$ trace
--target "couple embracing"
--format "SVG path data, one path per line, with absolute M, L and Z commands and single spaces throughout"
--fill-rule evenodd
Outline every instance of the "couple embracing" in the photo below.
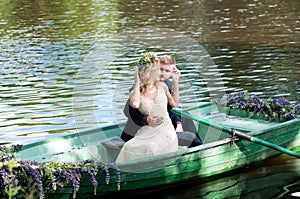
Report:
M 126 104 L 124 112 L 128 119 L 120 138 L 126 142 L 122 148 L 117 158 L 116 162 L 120 162 L 167 153 L 177 151 L 179 146 L 186 146 L 191 147 L 200 145 L 202 142 L 191 120 L 181 121 L 181 117 L 170 110 L 174 107 L 178 107 L 179 101 L 179 82 L 180 72 L 176 67 L 175 59 L 169 55 L 165 55 L 159 58 L 154 52 L 145 52 L 142 55 L 135 70 L 134 83 L 133 89 L 131 90 L 129 99 Z M 172 81 L 168 80 L 172 77 Z

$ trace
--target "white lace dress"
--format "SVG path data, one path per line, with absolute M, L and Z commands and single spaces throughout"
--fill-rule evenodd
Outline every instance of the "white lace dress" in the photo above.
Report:
M 154 101 L 141 95 L 141 103 L 139 108 L 140 112 L 146 115 L 153 114 L 164 118 L 164 122 L 160 125 L 156 127 L 152 127 L 147 125 L 140 128 L 134 138 L 125 143 L 120 152 L 117 158 L 116 162 L 122 162 L 130 160 L 162 154 L 170 152 L 178 151 L 178 139 L 167 110 L 167 98 L 165 94 L 164 89 L 161 85 L 159 85 L 157 95 Z

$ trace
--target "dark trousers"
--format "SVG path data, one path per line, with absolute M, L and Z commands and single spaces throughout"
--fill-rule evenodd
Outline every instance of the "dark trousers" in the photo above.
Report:
M 193 147 L 201 145 L 202 143 L 201 139 L 198 138 L 195 133 L 191 132 L 184 131 L 186 132 L 177 132 L 178 140 L 178 145 L 181 146 Z

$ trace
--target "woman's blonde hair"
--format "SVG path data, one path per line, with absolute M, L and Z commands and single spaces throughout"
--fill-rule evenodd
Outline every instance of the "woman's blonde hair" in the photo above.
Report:
M 140 92 L 143 93 L 144 93 L 148 85 L 149 86 L 150 84 L 154 84 L 154 85 L 158 84 L 159 80 L 158 71 L 159 71 L 160 61 L 158 58 L 151 58 L 150 66 L 145 68 L 142 69 L 144 70 L 139 70 L 140 80 Z

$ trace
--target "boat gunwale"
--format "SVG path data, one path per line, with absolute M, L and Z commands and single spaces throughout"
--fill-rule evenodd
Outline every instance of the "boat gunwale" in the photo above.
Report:
M 93 134 L 100 131 L 103 131 L 111 129 L 117 129 L 115 128 L 121 129 L 118 127 L 124 123 L 119 123 L 121 124 L 111 124 L 98 128 L 91 129 L 80 132 L 75 132 L 71 134 L 53 138 L 48 140 L 44 140 L 37 142 L 32 143 L 24 146 L 21 151 L 24 150 L 37 146 L 61 140 L 76 138 L 76 137 L 80 138 L 81 135 L 86 135 Z M 226 138 L 219 140 L 210 142 L 197 146 L 190 148 L 184 149 L 182 150 L 186 150 L 180 155 L 194 153 L 198 151 L 198 152 L 209 149 L 224 145 L 232 142 L 232 138 Z M 151 157 L 141 158 L 137 160 L 128 161 L 123 163 L 117 163 L 121 166 L 134 165 L 151 161 L 170 159 L 170 158 L 178 156 L 178 153 L 180 153 L 180 150 L 174 152 Z M 248 134 L 254 135 L 258 135 L 260 136 L 264 134 L 269 133 L 273 130 L 277 130 L 280 128 L 284 128 L 288 126 L 292 126 L 296 123 L 300 123 L 300 119 L 296 118 L 295 119 L 279 123 L 269 128 L 257 131 L 250 131 L 250 133 Z M 81 146 L 84 146 L 83 142 Z
M 22 150 L 45 144 L 55 142 L 61 140 L 70 139 L 78 137 L 85 135 L 93 134 L 100 131 L 104 131 L 108 129 L 114 129 L 119 128 L 119 126 L 124 124 L 126 123 L 121 123 L 117 124 L 109 124 L 101 127 L 90 129 L 85 130 L 80 132 L 74 132 L 66 135 L 54 137 L 54 138 L 42 140 L 37 142 L 30 143 L 22 146 Z M 82 145 L 84 145 L 83 142 Z

